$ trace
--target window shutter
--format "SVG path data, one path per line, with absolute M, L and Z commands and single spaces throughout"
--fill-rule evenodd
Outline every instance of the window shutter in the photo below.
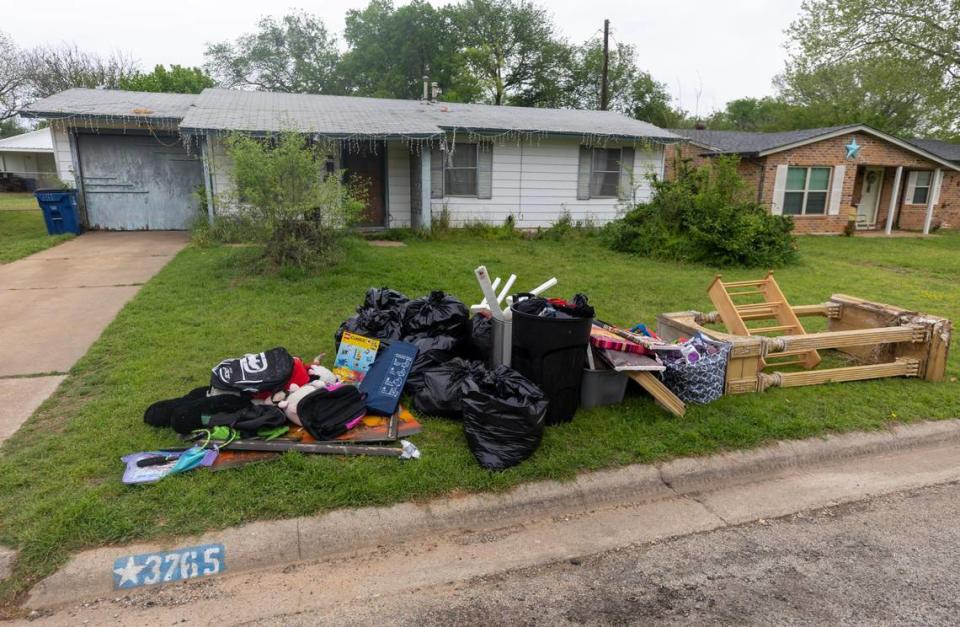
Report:
M 905 195 L 903 201 L 904 204 L 913 204 L 918 172 L 916 171 L 911 171 L 908 175 Z
M 488 199 L 492 198 L 492 178 L 493 156 L 493 145 L 489 143 L 480 143 L 478 147 L 477 170 L 477 194 L 479 199 Z
M 620 200 L 629 200 L 633 197 L 634 187 L 634 168 L 635 152 L 633 147 L 625 147 L 621 149 L 620 170 L 620 183 L 619 196 Z
M 846 165 L 834 165 L 829 202 L 828 215 L 839 215 L 846 169 Z
M 443 152 L 438 148 L 431 149 L 431 198 L 438 199 L 443 197 L 444 178 L 443 159 Z
M 579 150 L 579 162 L 577 188 L 577 200 L 585 200 L 590 199 L 590 181 L 592 166 L 592 149 L 582 145 Z
M 774 187 L 772 205 L 772 215 L 782 215 L 782 211 L 784 200 L 788 169 L 788 165 L 777 165 Z
M 935 171 L 934 176 L 935 180 L 932 184 L 933 186 L 931 190 L 932 197 L 934 206 L 939 203 L 940 193 L 944 176 L 943 175 L 943 171 L 939 169 Z

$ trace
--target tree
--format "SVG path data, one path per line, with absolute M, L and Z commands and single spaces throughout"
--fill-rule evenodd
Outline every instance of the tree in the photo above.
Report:
M 208 45 L 205 54 L 207 71 L 224 87 L 236 87 L 299 93 L 342 93 L 342 82 L 338 72 L 339 53 L 335 36 L 329 34 L 321 18 L 302 11 L 296 11 L 280 18 L 264 17 L 259 21 L 256 32 L 242 35 L 233 42 L 224 42 Z
M 799 120 L 800 112 L 798 107 L 789 104 L 780 98 L 770 97 L 757 98 L 747 97 L 728 102 L 723 110 L 714 112 L 707 120 L 707 126 L 714 130 L 733 130 L 757 132 L 766 132 L 788 130 L 804 127 L 804 123 Z
M 459 48 L 459 35 L 451 27 L 448 17 L 423 0 L 417 0 L 396 9 L 390 0 L 372 0 L 364 9 L 347 11 L 344 37 L 350 47 L 342 59 L 339 68 L 349 93 L 364 96 L 415 99 L 422 95 L 422 77 L 427 76 L 441 86 L 443 100 L 470 101 L 479 95 L 479 87 L 464 67 L 464 60 Z
M 28 80 L 29 97 L 33 99 L 43 98 L 68 89 L 76 87 L 118 89 L 121 81 L 136 74 L 138 70 L 137 63 L 134 59 L 125 53 L 120 52 L 104 57 L 80 50 L 76 44 L 69 43 L 56 46 L 41 46 L 28 51 L 24 58 L 24 65 Z
M 27 77 L 23 52 L 10 37 L 0 31 L 0 122 L 7 120 L 15 115 L 24 102 Z
M 199 93 L 204 89 L 215 85 L 213 80 L 203 69 L 196 67 L 186 67 L 178 65 L 171 65 L 169 70 L 158 64 L 151 73 L 137 73 L 119 80 L 119 89 L 133 91 L 184 93 Z
M 18 124 L 15 118 L 12 117 L 7 119 L 0 121 L 0 139 L 22 134 L 28 130 Z
M 843 67 L 847 77 L 854 76 L 866 94 L 896 106 L 898 115 L 903 116 L 902 108 L 916 94 L 915 110 L 916 130 L 952 135 L 960 132 L 960 3 L 955 0 L 804 0 L 799 18 L 788 29 L 793 45 L 792 55 L 785 78 L 787 88 L 803 93 L 802 79 L 822 77 L 832 68 Z M 885 87 L 878 92 L 878 84 Z M 868 77 L 867 70 L 875 73 Z
M 528 106 L 542 106 L 551 104 L 562 98 L 559 92 L 564 81 L 565 65 L 568 59 L 569 48 L 557 35 L 552 21 L 546 10 L 524 0 L 466 0 L 461 4 L 448 6 L 446 10 L 462 40 L 465 65 L 493 104 L 512 104 Z
M 671 100 L 665 85 L 653 79 L 650 74 L 639 69 L 635 47 L 628 44 L 617 44 L 610 52 L 608 75 L 609 109 L 664 127 L 676 126 L 682 117 L 681 113 L 671 107 Z M 564 105 L 586 109 L 599 109 L 600 103 L 603 51 L 601 39 L 593 38 L 574 50 L 572 54 L 571 69 L 566 90 L 569 99 Z
M 893 59 L 866 59 L 855 62 L 839 62 L 833 65 L 810 68 L 794 66 L 777 79 L 782 99 L 793 113 L 794 127 L 827 126 L 856 123 L 863 123 L 896 135 L 909 135 L 932 130 L 931 119 L 946 102 L 941 98 L 945 93 L 915 89 L 916 76 L 911 70 L 911 63 Z

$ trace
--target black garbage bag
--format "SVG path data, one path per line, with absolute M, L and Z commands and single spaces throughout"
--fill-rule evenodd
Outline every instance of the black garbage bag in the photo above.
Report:
M 466 337 L 469 332 L 469 312 L 467 308 L 460 300 L 446 294 L 442 291 L 436 290 L 428 296 L 410 301 L 405 308 L 403 320 L 403 336 L 446 335 L 460 339 Z
M 400 339 L 402 324 L 402 313 L 398 311 L 367 309 L 361 309 L 359 313 L 342 323 L 335 335 L 335 348 L 339 346 L 343 333 L 346 331 L 366 337 L 383 340 L 393 340 Z
M 422 382 L 419 389 L 412 395 L 413 406 L 417 411 L 428 415 L 459 419 L 462 417 L 462 400 L 471 380 L 483 377 L 488 370 L 484 363 L 460 358 L 453 358 L 445 363 L 426 369 L 422 372 Z
M 409 300 L 404 294 L 386 287 L 368 289 L 365 295 L 364 301 L 356 310 L 356 315 L 343 322 L 338 329 L 335 335 L 335 349 L 339 347 L 342 336 L 345 331 L 380 340 L 394 340 L 401 339 L 404 311 Z
M 464 431 L 470 450 L 482 467 L 491 470 L 503 470 L 518 464 L 532 455 L 541 444 L 548 401 L 541 389 L 516 371 L 506 366 L 498 366 L 481 377 L 468 379 L 468 389 L 462 400 Z
M 405 337 L 404 341 L 414 344 L 419 349 L 405 386 L 405 392 L 409 394 L 415 394 L 423 385 L 423 373 L 427 370 L 443 364 L 460 355 L 461 339 L 446 335 L 438 335 L 434 336 Z
M 491 318 L 478 313 L 471 320 L 471 331 L 470 342 L 471 356 L 485 362 L 489 361 L 493 348 L 493 322 Z
M 379 288 L 370 288 L 366 293 L 363 307 L 369 309 L 396 311 L 402 314 L 404 309 L 410 300 L 407 296 L 395 290 L 385 287 Z

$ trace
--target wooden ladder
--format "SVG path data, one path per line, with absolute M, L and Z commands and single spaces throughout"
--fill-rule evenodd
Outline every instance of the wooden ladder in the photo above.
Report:
M 712 302 L 729 333 L 742 336 L 793 335 L 806 335 L 804 329 L 770 271 L 764 279 L 727 282 L 723 282 L 718 273 L 707 290 Z M 798 365 L 808 369 L 816 367 L 822 360 L 815 349 L 806 349 L 769 354 L 764 360 L 764 367 Z M 776 324 L 751 328 L 747 326 L 747 321 L 775 320 Z M 751 298 L 756 302 L 743 302 Z M 784 361 L 779 358 L 790 358 Z M 755 301 L 758 296 L 761 300 Z

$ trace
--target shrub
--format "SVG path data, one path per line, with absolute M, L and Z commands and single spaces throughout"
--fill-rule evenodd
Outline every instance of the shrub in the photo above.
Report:
M 610 223 L 603 230 L 604 241 L 614 250 L 670 260 L 698 262 L 718 267 L 733 266 L 779 266 L 796 261 L 796 243 L 792 235 L 793 223 L 790 217 L 772 215 L 760 204 L 749 199 L 749 190 L 737 171 L 738 160 L 733 157 L 718 157 L 708 166 L 693 168 L 684 163 L 678 163 L 676 179 L 669 181 L 653 180 L 654 195 L 649 202 L 636 205 L 621 218 Z
M 264 255 L 275 267 L 311 268 L 337 262 L 341 251 L 340 243 L 365 206 L 364 192 L 356 185 L 344 184 L 339 172 L 327 173 L 325 146 L 311 144 L 301 133 L 284 133 L 274 139 L 264 140 L 238 133 L 227 138 L 226 147 L 233 164 L 232 177 L 235 189 L 223 199 L 233 210 L 226 215 L 219 216 L 206 232 L 206 237 L 228 242 L 252 242 L 264 245 Z
M 564 207 L 559 218 L 548 227 L 544 229 L 538 228 L 535 237 L 542 240 L 561 241 L 568 240 L 578 237 L 590 237 L 595 235 L 597 231 L 597 227 L 591 219 L 581 220 L 574 221 L 568 209 Z

